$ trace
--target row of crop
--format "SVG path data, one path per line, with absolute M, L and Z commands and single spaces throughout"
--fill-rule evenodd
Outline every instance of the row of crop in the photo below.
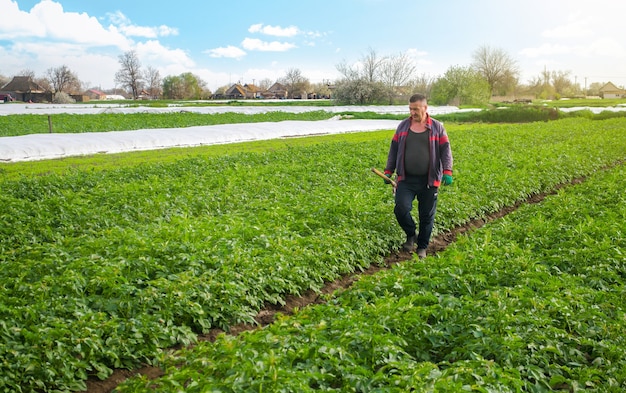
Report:
M 499 123 L 523 123 L 541 121 L 548 121 L 569 118 L 584 118 L 596 120 L 603 120 L 613 118 L 622 118 L 626 117 L 626 111 L 604 110 L 598 113 L 595 113 L 589 109 L 583 109 L 568 111 L 564 111 L 554 107 L 542 106 L 513 106 L 511 107 L 500 107 L 496 109 L 488 110 L 475 111 L 453 112 L 439 116 L 440 120 L 451 122 L 476 122 Z
M 105 113 L 93 114 L 61 114 L 47 115 L 27 114 L 0 116 L 0 137 L 44 133 L 73 133 L 102 132 L 162 128 L 175 128 L 238 123 L 271 122 L 290 120 L 303 120 L 307 121 L 324 120 L 339 115 L 359 119 L 404 119 L 409 114 L 398 114 L 354 111 L 334 112 L 319 109 L 303 110 L 298 113 L 275 111 L 270 108 L 265 113 L 249 114 L 232 112 L 207 114 L 183 111 L 171 113 Z M 454 122 L 523 123 L 554 120 L 566 118 L 583 118 L 597 120 L 626 117 L 626 111 L 605 111 L 595 114 L 589 110 L 566 112 L 552 107 L 538 106 L 514 106 L 515 107 L 448 113 L 437 116 L 441 121 Z
M 168 128 L 175 128 L 210 125 L 242 123 L 271 122 L 290 120 L 304 120 L 311 121 L 328 119 L 335 115 L 331 112 L 319 110 L 304 111 L 300 113 L 292 113 L 280 111 L 271 111 L 251 115 L 233 112 L 209 114 L 182 111 L 178 112 L 160 113 L 112 113 L 90 114 L 63 114 L 43 115 L 33 114 L 0 116 L 0 137 L 44 133 L 75 133 L 121 131 L 143 129 Z
M 139 376 L 118 387 L 118 392 L 228 392 L 259 391 L 310 392 L 314 391 L 393 392 L 420 391 L 453 392 L 465 391 L 496 392 L 594 391 L 620 392 L 626 389 L 626 267 L 626 196 L 626 168 L 621 165 L 614 169 L 599 173 L 581 184 L 567 188 L 535 205 L 525 205 L 510 215 L 462 237 L 445 251 L 424 261 L 409 262 L 372 276 L 363 277 L 350 289 L 329 300 L 328 304 L 308 307 L 289 317 L 282 317 L 266 328 L 234 337 L 221 334 L 214 343 L 205 342 L 162 358 L 165 375 L 155 380 Z
M 391 190 L 368 171 L 384 161 L 391 133 L 387 132 L 368 133 L 369 139 L 347 134 L 343 141 L 282 148 L 259 153 L 242 153 L 190 158 L 167 164 L 151 164 L 98 172 L 73 171 L 63 174 L 3 181 L 0 185 L 0 306 L 2 316 L 0 335 L 5 345 L 0 348 L 0 386 L 4 389 L 76 389 L 82 387 L 87 375 L 107 376 L 113 367 L 128 367 L 153 360 L 160 348 L 193 341 L 196 333 L 241 322 L 252 322 L 257 311 L 266 303 L 280 303 L 286 295 L 320 288 L 324 282 L 375 263 L 401 240 L 402 236 L 393 218 Z M 461 127 L 449 129 L 456 161 L 454 185 L 442 190 L 437 232 L 495 210 L 624 158 L 626 122 L 617 119 L 603 122 L 567 121 L 526 125 Z

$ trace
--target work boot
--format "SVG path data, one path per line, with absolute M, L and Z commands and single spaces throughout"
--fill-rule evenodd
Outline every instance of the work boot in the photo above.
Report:
M 402 246 L 403 250 L 409 252 L 413 252 L 415 248 L 415 243 L 417 239 L 417 234 L 412 234 L 414 235 L 407 235 L 407 239 L 405 243 L 402 244 Z
M 419 259 L 423 259 L 426 258 L 426 249 L 419 249 L 418 248 L 417 253 Z

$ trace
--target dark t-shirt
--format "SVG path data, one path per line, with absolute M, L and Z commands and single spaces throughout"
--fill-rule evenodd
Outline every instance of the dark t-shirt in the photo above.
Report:
M 428 174 L 429 164 L 429 133 L 427 129 L 425 132 L 417 133 L 418 132 L 409 131 L 406 141 L 405 160 L 405 171 L 408 176 L 423 176 Z

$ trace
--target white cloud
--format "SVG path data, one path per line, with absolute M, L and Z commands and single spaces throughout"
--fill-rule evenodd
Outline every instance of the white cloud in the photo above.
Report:
M 116 85 L 113 81 L 115 73 L 120 68 L 118 60 L 116 57 L 93 53 L 66 56 L 59 56 L 58 60 L 48 58 L 53 67 L 62 64 L 66 64 L 72 71 L 76 72 L 82 82 L 83 82 L 89 87 L 97 86 L 105 89 L 112 88 Z
M 0 23 L 0 39 L 6 39 L 11 40 L 28 38 L 33 39 L 45 38 L 51 41 L 64 41 L 84 44 L 90 46 L 116 46 L 122 48 L 126 48 L 130 45 L 130 41 L 116 29 L 112 28 L 108 29 L 104 28 L 95 17 L 91 17 L 85 13 L 65 12 L 59 3 L 52 1 L 42 1 L 37 4 L 28 12 L 19 10 L 18 3 L 10 0 L 0 0 L 0 9 L 2 9 L 2 23 Z
M 120 26 L 116 28 L 126 36 L 131 36 L 147 38 L 157 38 L 157 33 L 154 28 L 149 27 L 139 26 L 128 25 L 126 26 Z
M 0 0 L 0 9 L 2 9 L 2 23 L 0 23 L 0 39 L 6 39 L 8 40 L 26 36 L 30 36 L 41 37 L 45 36 L 45 26 L 39 22 L 35 16 L 27 12 L 21 11 L 17 3 L 11 0 Z
M 14 45 L 10 49 L 10 56 L 5 56 L 5 52 L 0 50 L 0 55 L 3 59 L 3 69 L 12 70 L 16 73 L 24 69 L 32 70 L 39 76 L 44 76 L 46 71 L 50 68 L 66 65 L 78 75 L 79 79 L 90 87 L 99 86 L 105 89 L 114 87 L 113 81 L 115 73 L 119 68 L 118 58 L 114 55 L 101 53 L 93 53 L 85 52 L 83 46 L 69 43 L 23 43 Z
M 158 35 L 163 37 L 168 36 L 176 36 L 179 34 L 179 30 L 176 28 L 170 27 L 165 25 L 161 25 L 156 28 L 158 31 Z
M 242 43 L 243 47 L 248 50 L 266 51 L 277 52 L 283 52 L 296 47 L 296 45 L 291 43 L 274 41 L 270 42 L 263 41 L 258 39 L 249 38 L 245 38 Z
M 594 56 L 612 57 L 613 58 L 622 59 L 626 57 L 626 48 L 617 40 L 611 37 L 604 37 L 596 40 L 588 46 L 588 54 Z
M 126 36 L 131 36 L 147 38 L 155 38 L 163 36 L 167 36 L 178 35 L 178 29 L 164 25 L 156 26 L 140 26 L 132 24 L 129 18 L 121 12 L 119 11 L 113 13 L 108 13 L 107 15 L 114 26 Z
M 575 23 L 569 23 L 571 24 L 562 25 L 542 32 L 542 36 L 549 38 L 579 38 L 588 36 L 594 33 L 590 29 Z
M 412 48 L 407 50 L 407 55 L 413 57 L 423 57 L 428 55 L 428 52 L 424 51 L 420 51 L 414 48 Z
M 546 43 L 538 47 L 532 48 L 525 48 L 519 53 L 530 58 L 535 58 L 543 56 L 552 56 L 573 55 L 579 57 L 589 57 L 596 56 L 606 58 L 610 58 L 621 59 L 626 57 L 626 48 L 616 39 L 609 37 L 597 39 L 590 43 L 580 44 L 574 46 Z
M 258 84 L 261 80 L 265 79 L 269 79 L 275 81 L 281 77 L 285 75 L 285 71 L 281 69 L 277 68 L 247 68 L 243 74 L 246 82 Z
M 158 26 L 140 26 L 132 24 L 128 18 L 120 12 L 108 14 L 111 25 L 104 27 L 97 18 L 84 13 L 70 12 L 64 11 L 62 4 L 51 0 L 40 1 L 28 12 L 20 10 L 17 2 L 10 0 L 0 0 L 0 7 L 3 11 L 0 26 L 0 39 L 46 39 L 52 41 L 62 41 L 79 43 L 94 47 L 107 46 L 113 46 L 127 51 L 132 43 L 129 37 L 153 38 L 178 34 L 178 29 L 164 25 Z
M 107 14 L 108 26 L 104 26 L 100 20 L 85 13 L 69 12 L 65 11 L 60 3 L 53 0 L 41 0 L 28 11 L 21 11 L 16 0 L 0 0 L 0 8 L 2 12 L 2 23 L 0 23 L 0 40 L 11 41 L 0 48 L 0 53 L 10 53 L 10 56 L 3 56 L 3 72 L 9 75 L 25 69 L 33 70 L 38 76 L 43 76 L 47 69 L 65 64 L 84 82 L 92 86 L 100 86 L 106 89 L 114 86 L 114 76 L 119 68 L 119 53 L 135 49 L 143 66 L 150 66 L 162 70 L 168 67 L 183 69 L 194 68 L 195 64 L 186 51 L 164 47 L 156 38 L 179 34 L 177 29 L 166 25 L 154 26 L 139 26 L 134 24 L 121 12 Z M 148 38 L 148 41 L 134 41 L 130 37 Z
M 608 3 L 603 0 L 596 0 L 593 9 L 581 11 L 568 15 L 566 19 L 556 22 L 553 27 L 542 32 L 541 35 L 545 41 L 537 46 L 524 48 L 519 54 L 534 61 L 531 67 L 536 69 L 555 68 L 565 68 L 577 73 L 598 74 L 598 71 L 590 71 L 614 66 L 623 62 L 626 57 L 626 45 L 619 29 L 623 15 L 624 4 L 618 6 L 618 2 L 610 2 L 610 8 Z M 621 71 L 606 71 L 607 74 L 619 75 Z M 575 6 L 571 9 L 580 9 Z M 601 9 L 605 11 L 596 12 Z
M 107 16 L 113 24 L 118 25 L 126 25 L 130 24 L 130 19 L 124 14 L 120 11 L 119 11 L 112 13 L 108 13 L 106 14 Z
M 309 38 L 312 39 L 325 37 L 328 34 L 326 33 L 322 33 L 315 31 L 311 31 L 303 33 Z
M 542 32 L 542 36 L 548 38 L 564 39 L 588 37 L 593 35 L 593 30 L 588 26 L 593 23 L 589 18 L 584 16 L 580 12 L 574 14 L 568 15 L 568 22 Z
M 538 47 L 532 48 L 525 48 L 519 52 L 520 54 L 528 57 L 535 58 L 541 56 L 560 55 L 569 54 L 573 52 L 572 47 L 564 45 L 546 43 Z
M 229 46 L 225 47 L 221 47 L 204 51 L 204 53 L 208 53 L 211 57 L 216 58 L 234 58 L 238 59 L 243 58 L 246 54 L 246 52 L 239 48 L 234 46 Z
M 138 43 L 135 48 L 139 59 L 142 63 L 147 65 L 149 62 L 151 65 L 158 66 L 168 64 L 179 64 L 190 68 L 195 67 L 195 63 L 183 49 L 170 49 L 163 46 L 159 41 L 154 40 L 150 40 L 144 43 Z
M 275 36 L 280 37 L 292 37 L 300 33 L 300 31 L 296 26 L 291 26 L 284 28 L 279 26 L 275 26 L 259 24 L 254 24 L 249 27 L 248 31 L 251 33 L 261 33 L 267 35 Z

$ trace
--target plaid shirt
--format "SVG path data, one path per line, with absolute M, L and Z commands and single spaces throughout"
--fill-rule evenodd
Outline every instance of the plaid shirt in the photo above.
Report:
M 448 136 L 442 123 L 434 119 L 427 115 L 426 127 L 429 133 L 429 144 L 430 158 L 428 176 L 428 182 L 429 186 L 439 187 L 443 174 L 452 175 L 452 169 L 453 159 Z M 397 173 L 397 182 L 403 181 L 406 177 L 404 165 L 404 161 L 407 135 L 410 131 L 411 119 L 410 117 L 401 122 L 398 126 L 392 139 L 385 169 L 385 174 L 390 174 Z

